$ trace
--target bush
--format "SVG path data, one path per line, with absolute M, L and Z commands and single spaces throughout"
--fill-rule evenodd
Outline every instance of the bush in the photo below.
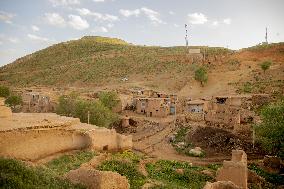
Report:
M 261 67 L 261 68 L 264 72 L 264 74 L 266 70 L 269 69 L 272 63 L 271 61 L 265 61 L 260 65 Z
M 119 102 L 117 93 L 113 92 L 102 92 L 100 93 L 99 94 L 99 99 L 105 107 L 110 108 L 108 109 L 113 109 L 118 103 Z
M 266 149 L 269 153 L 274 154 L 280 156 L 283 160 L 284 156 L 284 106 L 284 102 L 283 98 L 280 102 L 266 106 L 265 105 L 261 111 L 261 113 L 262 123 L 259 124 L 255 126 L 255 128 L 257 139 L 260 142 L 264 149 Z
M 14 108 L 18 105 L 22 105 L 23 101 L 21 96 L 15 95 L 11 95 L 13 96 L 9 96 L 5 101 L 5 105 L 6 104 L 11 107 Z
M 203 87 L 205 82 L 206 83 L 208 79 L 208 77 L 206 69 L 203 67 L 198 68 L 195 72 L 195 80 L 199 81 L 200 82 Z
M 146 181 L 145 176 L 144 176 L 139 172 L 138 171 L 135 164 L 127 162 L 125 162 L 117 160 L 110 160 L 104 162 L 99 166 L 99 170 L 107 171 L 111 171 L 116 172 L 122 175 L 122 176 L 126 176 L 129 181 L 131 187 L 130 188 L 134 189 L 138 188 L 137 189 L 142 187 Z
M 79 98 L 77 94 L 73 93 L 71 95 L 67 96 L 61 96 L 59 99 L 59 103 L 56 109 L 56 113 L 60 115 L 62 115 L 80 118 L 81 122 L 87 123 L 88 121 L 88 111 L 90 115 L 90 120 L 89 118 L 90 123 L 95 125 L 104 127 L 108 127 L 113 123 L 118 120 L 118 118 L 117 114 L 113 113 L 109 108 L 105 107 L 103 103 L 100 101 L 90 101 L 84 100 Z
M 8 87 L 4 86 L 0 86 L 0 97 L 2 97 L 7 98 L 10 94 L 10 89 Z
M 25 189 L 30 188 L 41 188 L 58 189 L 81 188 L 85 188 L 79 185 L 74 185 L 68 181 L 59 178 L 51 171 L 47 169 L 38 167 L 29 167 L 25 166 L 22 162 L 16 160 L 1 158 L 0 156 L 0 188 L 6 189 L 21 188 Z
M 54 159 L 50 161 L 46 164 L 47 167 L 53 171 L 58 175 L 61 176 L 70 171 L 76 169 L 80 167 L 80 165 L 91 160 L 96 154 L 95 152 L 87 151 L 80 151 L 76 153 L 69 155 L 64 155 L 56 159 Z
M 251 93 L 253 89 L 253 85 L 249 82 L 246 82 L 243 86 L 243 92 L 246 93 Z

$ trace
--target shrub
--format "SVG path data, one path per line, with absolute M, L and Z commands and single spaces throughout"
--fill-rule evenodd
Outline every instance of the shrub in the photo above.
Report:
M 1 169 L 0 176 L 0 188 L 6 189 L 19 188 L 41 188 L 58 189 L 81 188 L 85 188 L 79 185 L 74 185 L 68 181 L 59 178 L 51 171 L 45 168 L 35 167 L 29 167 L 25 166 L 22 162 L 15 160 L 11 159 L 7 159 L 0 157 L 0 171 Z
M 139 172 L 138 172 L 136 164 L 135 164 L 132 162 L 123 161 L 115 160 L 108 160 L 110 161 L 106 161 L 101 164 L 98 169 L 101 170 L 106 171 L 110 171 L 117 172 L 123 176 L 126 176 L 130 183 L 130 188 L 132 189 L 141 188 L 141 186 L 143 186 L 146 181 L 146 178 Z
M 272 154 L 275 154 L 279 156 L 283 159 L 284 157 L 284 107 L 284 103 L 283 98 L 280 102 L 268 105 L 263 107 L 261 111 L 261 113 L 262 123 L 255 125 L 255 128 L 257 139 L 260 142 L 264 149 L 265 149 Z
M 246 82 L 243 86 L 243 92 L 246 93 L 251 93 L 253 89 L 253 87 L 251 83 L 250 82 Z
M 199 81 L 200 82 L 203 87 L 205 82 L 206 83 L 208 79 L 208 77 L 206 69 L 203 67 L 198 68 L 195 72 L 195 80 Z
M 91 160 L 96 154 L 95 152 L 87 151 L 80 151 L 76 153 L 69 155 L 64 155 L 56 159 L 54 159 L 50 161 L 46 164 L 47 167 L 53 171 L 58 175 L 63 175 L 71 170 L 73 170 L 79 168 L 81 164 L 82 164 Z
M 80 118 L 81 122 L 87 123 L 88 121 L 88 111 L 90 115 L 90 120 L 89 118 L 90 123 L 95 125 L 104 127 L 108 127 L 113 123 L 118 120 L 118 118 L 117 114 L 113 113 L 109 108 L 105 107 L 103 103 L 100 101 L 90 101 L 84 100 L 79 98 L 77 94 L 72 93 L 71 95 L 67 96 L 61 96 L 59 99 L 59 103 L 56 109 L 56 113 L 60 115 L 62 115 Z
M 99 99 L 105 107 L 109 108 L 110 110 L 115 107 L 118 103 L 119 102 L 118 99 L 117 93 L 113 92 L 103 92 L 99 93 Z
M 260 65 L 261 67 L 261 68 L 264 72 L 264 74 L 266 70 L 269 69 L 272 63 L 271 61 L 265 61 Z
M 10 94 L 10 89 L 8 87 L 4 86 L 0 86 L 0 97 L 4 97 L 7 98 Z
M 11 107 L 14 108 L 18 105 L 22 105 L 23 101 L 22 102 L 22 97 L 17 95 L 11 95 L 13 96 L 9 96 L 5 101 L 5 105 L 6 104 Z

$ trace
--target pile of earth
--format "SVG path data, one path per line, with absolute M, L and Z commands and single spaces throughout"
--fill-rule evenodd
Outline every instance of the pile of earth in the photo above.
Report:
M 230 155 L 232 150 L 235 149 L 241 149 L 245 151 L 250 157 L 251 158 L 259 156 L 263 156 L 264 153 L 262 149 L 259 144 L 255 144 L 254 149 L 251 138 L 246 137 L 239 135 L 237 135 L 229 131 L 223 129 L 211 127 L 200 127 L 195 130 L 187 134 L 186 141 L 193 144 L 194 146 L 198 146 L 200 147 L 208 153 L 211 154 L 216 154 L 221 153 L 225 155 Z

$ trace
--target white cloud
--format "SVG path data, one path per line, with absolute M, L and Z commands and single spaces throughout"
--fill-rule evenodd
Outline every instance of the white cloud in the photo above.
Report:
M 11 37 L 7 39 L 9 40 L 8 41 L 12 43 L 16 43 L 15 44 L 19 42 L 19 39 L 17 38 Z
M 214 26 L 218 26 L 219 24 L 219 22 L 217 21 L 213 21 L 212 24 Z
M 8 24 L 11 24 L 12 23 L 12 19 L 17 15 L 10 13 L 9 13 L 2 11 L 0 11 L 0 21 L 2 21 Z
M 67 6 L 80 4 L 80 1 L 78 0 L 49 0 L 54 7 L 59 6 Z
M 108 24 L 107 25 L 108 28 L 112 28 L 114 25 L 110 23 Z
M 104 2 L 106 0 L 92 0 L 95 2 Z
M 107 33 L 108 31 L 109 30 L 105 27 L 97 27 L 93 30 L 92 31 L 92 32 L 97 33 Z
M 195 13 L 191 14 L 188 14 L 188 21 L 192 24 L 203 24 L 207 22 L 208 20 L 206 16 L 204 14 L 200 13 Z
M 223 23 L 229 25 L 231 24 L 231 19 L 229 18 L 227 18 L 223 20 Z
M 29 34 L 27 35 L 29 39 L 30 38 L 32 40 L 39 42 L 50 42 L 50 40 L 48 38 L 42 37 L 32 34 Z
M 51 25 L 53 25 L 59 27 L 63 27 L 67 24 L 66 23 L 63 17 L 57 13 L 45 13 L 45 20 Z
M 169 11 L 170 16 L 171 15 L 175 15 L 175 12 L 171 11 Z
M 82 8 L 80 9 L 76 9 L 81 16 L 90 16 L 94 17 L 96 21 L 106 21 L 111 22 L 118 21 L 119 19 L 118 17 L 113 15 L 107 14 L 100 14 L 102 13 L 93 12 L 86 8 Z
M 132 16 L 136 16 L 136 17 L 140 15 L 141 11 L 138 9 L 132 10 L 120 9 L 119 11 L 121 15 L 122 15 L 126 17 Z
M 81 16 L 75 15 L 71 15 L 67 16 L 69 17 L 69 22 L 68 22 L 71 27 L 77 30 L 84 30 L 88 28 L 89 28 L 89 23 L 85 20 L 80 17 Z
M 37 25 L 32 25 L 31 28 L 34 32 L 36 32 L 40 30 L 39 27 L 35 26 Z
M 156 24 L 159 23 L 159 24 L 166 23 L 164 22 L 159 18 L 160 16 L 161 15 L 157 12 L 153 10 L 149 9 L 145 7 L 142 7 L 141 10 L 152 22 Z
M 176 24 L 174 24 L 174 27 L 180 27 L 180 25 Z
M 160 19 L 160 13 L 157 12 L 153 10 L 146 7 L 143 7 L 139 9 L 130 10 L 124 9 L 120 9 L 120 14 L 126 17 L 135 16 L 137 17 L 141 15 L 142 14 L 143 14 L 150 20 L 151 20 L 152 23 L 157 24 L 165 24 L 165 22 Z

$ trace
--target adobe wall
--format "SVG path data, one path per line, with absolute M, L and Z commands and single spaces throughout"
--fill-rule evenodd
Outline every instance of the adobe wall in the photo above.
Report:
M 90 141 L 85 139 L 87 138 L 82 133 L 63 130 L 55 129 L 50 129 L 48 130 L 32 130 L 20 131 L 0 132 L 0 155 L 3 156 L 11 157 L 24 160 L 35 160 L 59 152 L 78 149 L 82 149 L 88 147 Z
M 10 107 L 5 106 L 5 100 L 4 98 L 0 98 L 0 118 L 11 118 L 12 114 L 12 112 Z

